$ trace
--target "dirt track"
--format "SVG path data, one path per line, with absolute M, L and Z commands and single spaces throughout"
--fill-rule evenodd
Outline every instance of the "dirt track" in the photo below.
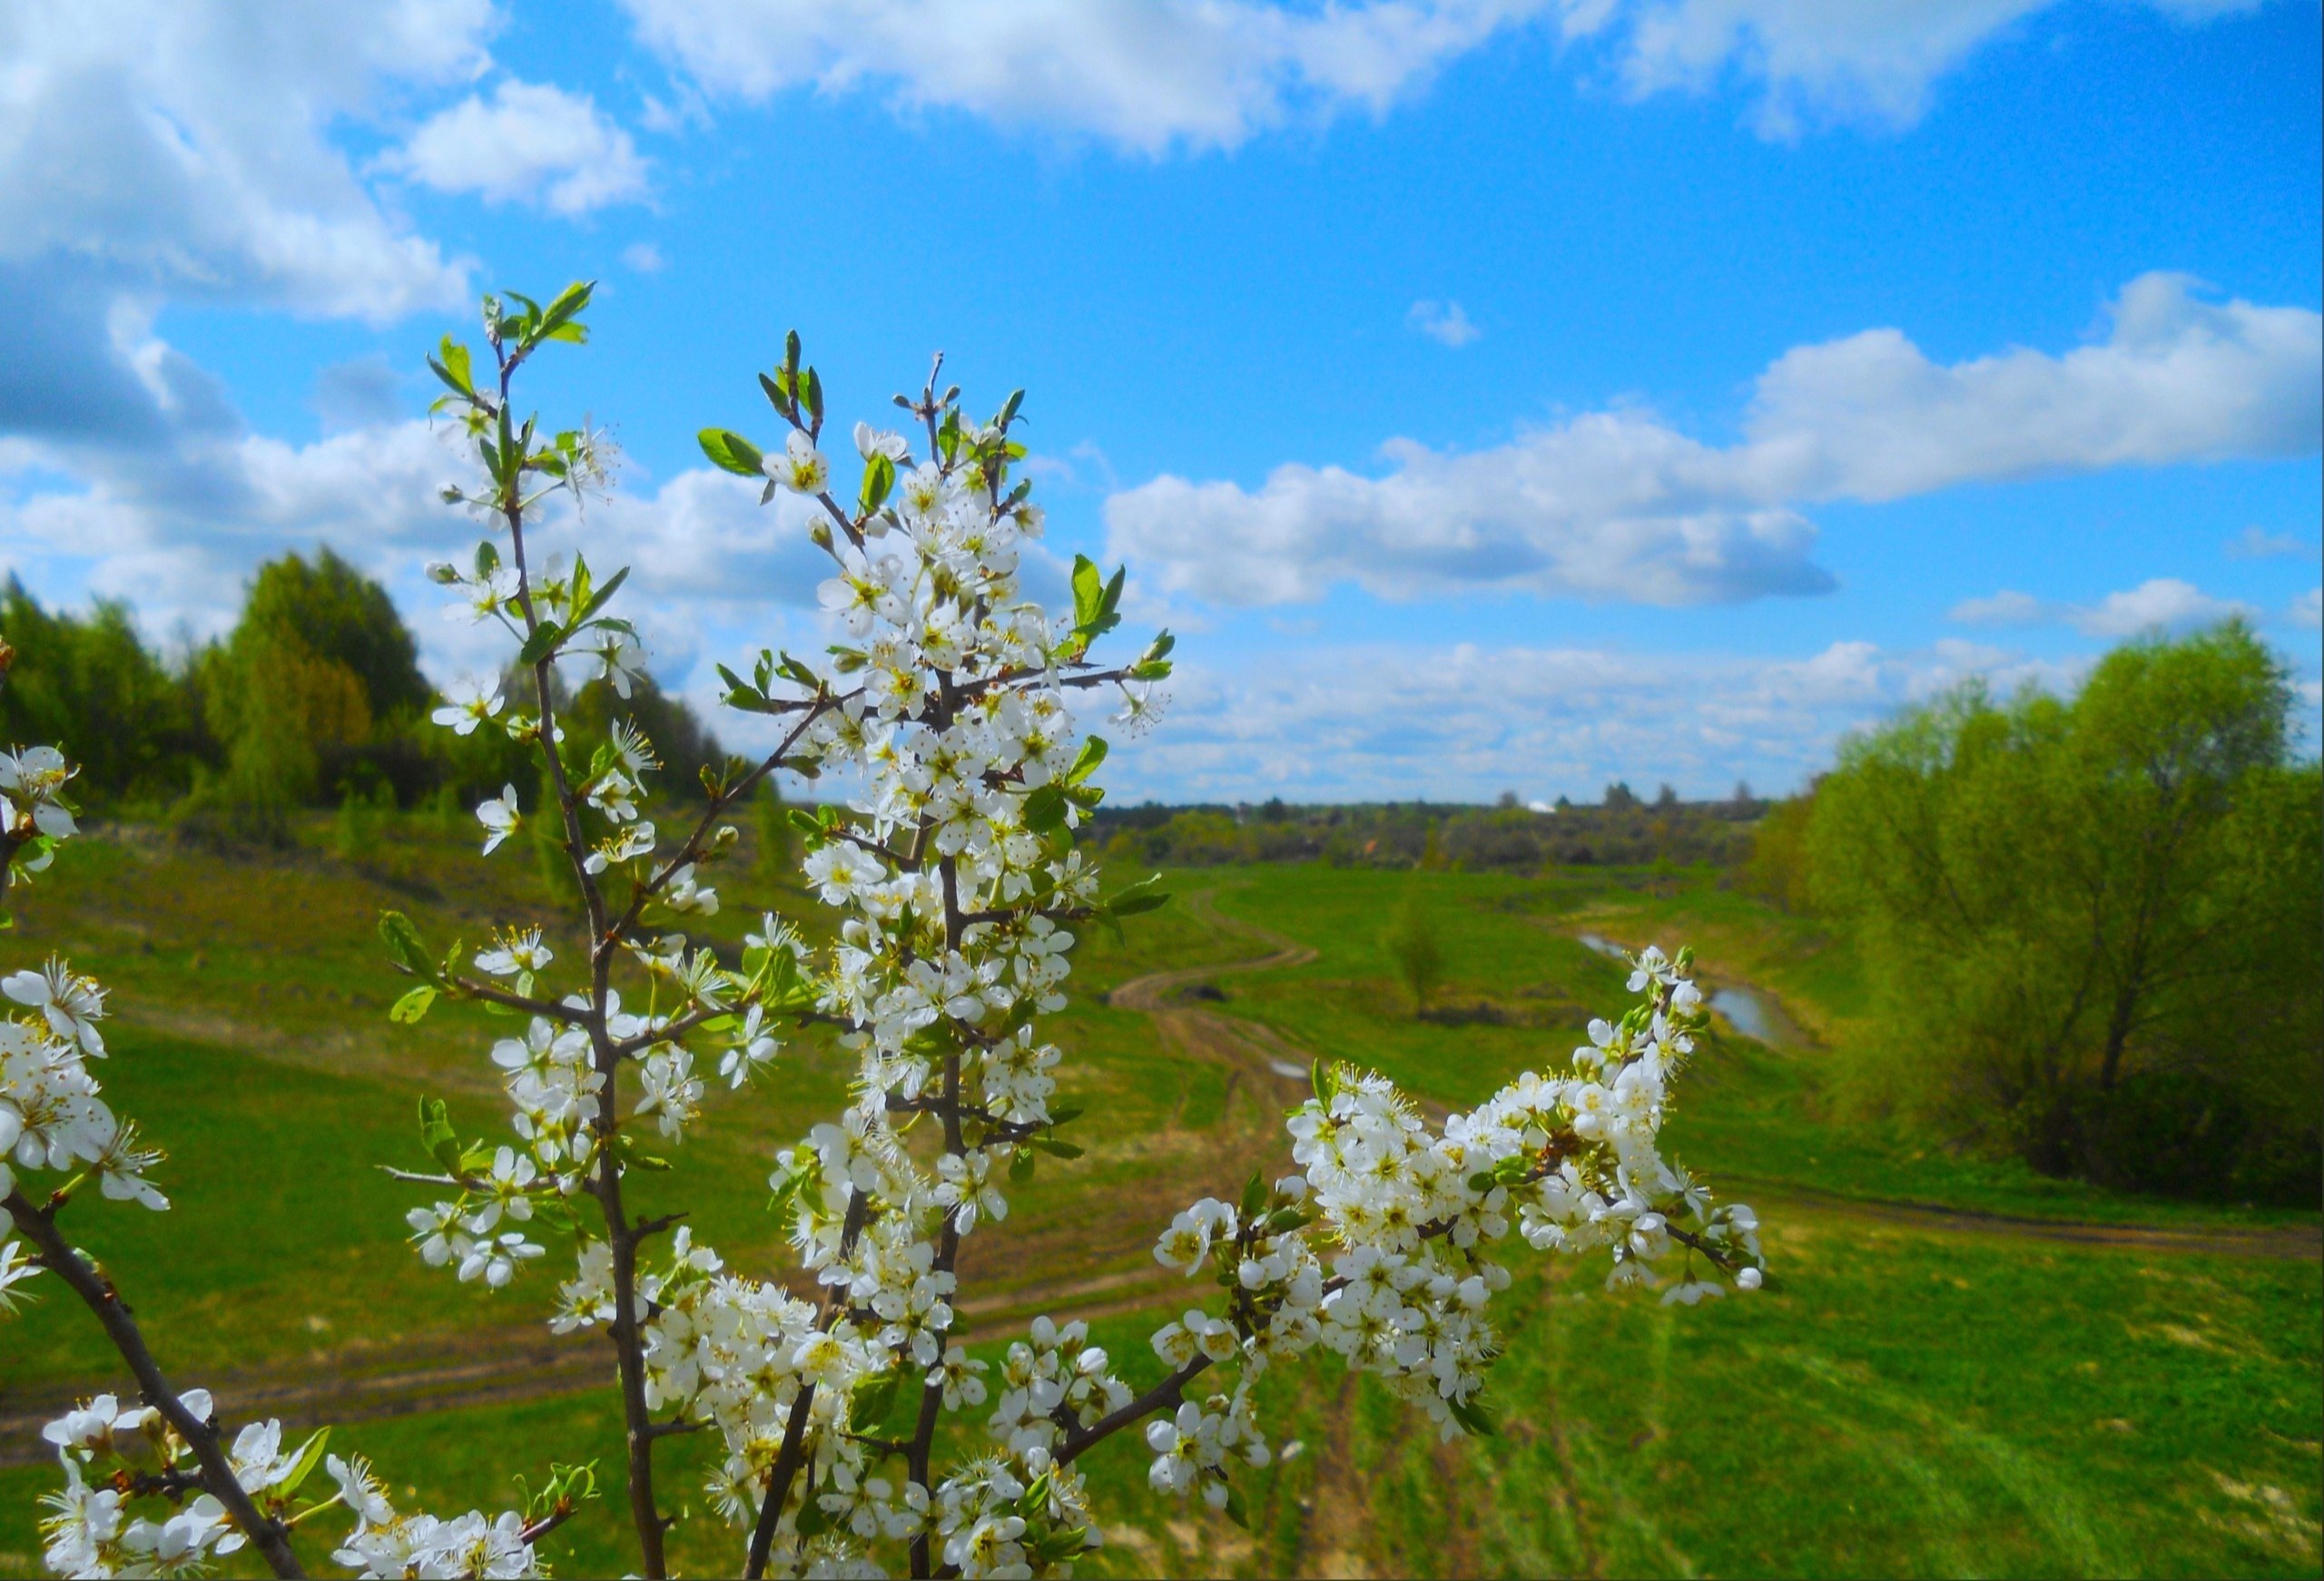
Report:
M 612 1372 L 602 1336 L 552 1337 L 537 1324 L 471 1331 L 393 1350 L 348 1350 L 278 1366 L 265 1374 L 218 1379 L 211 1385 L 227 1420 L 279 1415 L 289 1428 L 360 1421 L 576 1392 L 603 1386 Z M 1206 890 L 1184 898 L 1187 910 L 1221 930 L 1267 947 L 1265 953 L 1237 962 L 1151 973 L 1115 987 L 1108 1002 L 1147 1014 L 1166 1046 L 1186 1057 L 1221 1065 L 1228 1074 L 1219 1123 L 1167 1171 L 1231 1183 L 1281 1140 L 1274 1127 L 1283 1107 L 1305 1088 L 1311 1054 L 1264 1025 L 1208 1008 L 1182 991 L 1219 977 L 1298 967 L 1316 958 L 1314 948 L 1214 911 Z M 2324 1232 L 2307 1227 L 2201 1229 L 2053 1221 L 1965 1212 L 1936 1205 L 1866 1201 L 1769 1183 L 1751 1189 L 1754 1201 L 1824 1219 L 1876 1223 L 1922 1232 L 2004 1237 L 2164 1254 L 2203 1254 L 2316 1260 L 2324 1257 Z M 1074 1262 L 1109 1263 L 1107 1271 L 1064 1281 L 1023 1284 L 960 1306 L 984 1327 L 1067 1306 L 1078 1316 L 1093 1317 L 1147 1307 L 1179 1282 L 1140 1255 L 1154 1227 L 1141 1223 L 1118 1250 L 1080 1246 Z M 0 1390 L 0 1467 L 47 1458 L 38 1430 L 74 1391 Z

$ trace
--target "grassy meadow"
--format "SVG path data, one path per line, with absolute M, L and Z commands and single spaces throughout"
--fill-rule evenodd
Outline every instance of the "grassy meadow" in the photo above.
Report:
M 1621 1004 L 1621 968 L 1581 939 L 1697 944 L 1706 983 L 1757 994 L 1774 1041 L 1723 1035 L 1688 1076 L 1670 1150 L 1762 1213 L 1772 1275 L 1761 1293 L 1683 1310 L 1603 1292 L 1593 1274 L 1517 1252 L 1518 1285 L 1501 1303 L 1510 1349 L 1489 1390 L 1502 1434 L 1452 1444 L 1330 1357 L 1265 1381 L 1272 1430 L 1305 1451 L 1246 1480 L 1249 1530 L 1145 1491 L 1143 1448 L 1126 1437 L 1087 1461 L 1108 1522 L 1097 1575 L 2318 1574 L 2324 1303 L 2315 1213 L 2211 1208 L 2110 1194 L 1835 1116 L 1829 1074 L 1876 1036 L 1846 946 L 1692 873 L 1411 874 L 1301 864 L 1173 873 L 1174 905 L 1078 948 L 1073 1007 L 1052 1023 L 1092 1151 L 1069 1165 L 1046 1161 L 1005 1222 L 971 1238 L 962 1281 L 971 1338 L 997 1348 L 1034 1311 L 1088 1315 L 1133 1383 L 1161 1375 L 1144 1337 L 1186 1297 L 1147 1255 L 1154 1232 L 1192 1196 L 1232 1192 L 1256 1162 L 1288 1163 L 1278 1119 L 1315 1054 L 1372 1064 L 1432 1103 L 1462 1106 L 1571 1045 L 1583 1021 Z M 74 844 L 19 905 L 11 964 L 61 950 L 112 987 L 110 1092 L 173 1156 L 158 1175 L 176 1207 L 160 1215 L 91 1200 L 65 1221 L 119 1279 L 173 1377 L 290 1421 L 339 1421 L 332 1444 L 372 1455 L 401 1490 L 445 1511 L 506 1501 L 508 1472 L 619 1455 L 619 1416 L 603 1340 L 553 1340 L 542 1323 L 556 1255 L 497 1295 L 422 1267 L 403 1242 L 402 1211 L 421 1198 L 372 1166 L 419 1164 L 415 1100 L 439 1095 L 471 1134 L 497 1129 L 497 1084 L 483 1048 L 513 1024 L 456 1006 L 405 1028 L 385 1016 L 399 989 L 373 929 L 380 908 L 405 909 L 434 941 L 482 938 L 491 920 L 555 919 L 547 886 L 524 851 L 479 864 L 466 833 L 404 817 L 359 861 L 333 855 L 324 823 L 296 853 L 222 855 L 123 828 Z M 713 1101 L 671 1171 L 640 1184 L 643 1213 L 679 1205 L 734 1264 L 770 1271 L 783 1261 L 762 1189 L 772 1154 L 841 1100 L 845 1065 L 812 1038 L 786 1051 L 772 1084 Z M 51 1293 L 0 1329 L 0 1575 L 36 1569 L 37 1421 L 118 1371 L 85 1314 Z M 1378 938 L 1385 914 L 1415 886 L 1443 941 L 1449 976 L 1423 1017 L 1393 981 Z M 563 1574 L 616 1574 L 629 1563 L 616 1492 L 548 1542 Z M 730 871 L 709 933 L 734 944 L 764 906 L 800 911 L 798 893 Z M 735 1538 L 698 1517 L 674 1535 L 674 1560 L 697 1575 L 731 1562 Z M 665 1502 L 694 1507 L 699 1442 L 665 1445 Z

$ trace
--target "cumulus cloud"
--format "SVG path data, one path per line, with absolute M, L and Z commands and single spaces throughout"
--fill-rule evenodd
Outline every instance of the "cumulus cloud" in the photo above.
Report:
M 2032 595 L 2013 590 L 2003 590 L 1989 596 L 1967 599 L 1955 605 L 1948 614 L 1950 620 L 1964 624 L 2005 626 L 2034 624 L 2045 617 L 2046 610 L 2042 602 Z
M 456 430 L 411 419 L 370 427 L 301 445 L 231 433 L 167 450 L 107 456 L 94 463 L 86 487 L 0 499 L 0 541 L 8 545 L 14 565 L 44 586 L 73 585 L 131 600 L 151 631 L 183 624 L 200 636 L 216 633 L 239 606 L 241 584 L 259 563 L 284 553 L 330 547 L 390 587 L 412 621 L 429 672 L 440 680 L 502 656 L 493 634 L 435 618 L 444 595 L 421 574 L 428 560 L 466 557 L 483 528 L 437 496 L 444 482 L 465 478 L 469 463 L 449 440 Z M 665 673 L 685 674 L 702 644 L 724 631 L 736 651 L 781 627 L 786 611 L 808 612 L 829 565 L 806 537 L 804 504 L 786 495 L 766 508 L 748 481 L 697 467 L 654 487 L 622 487 L 576 519 L 569 511 L 554 514 L 535 545 L 542 553 L 584 551 L 597 564 L 632 565 L 630 602 Z
M 611 204 L 642 200 L 647 193 L 647 167 L 629 134 L 598 109 L 590 96 L 510 79 L 497 84 L 489 101 L 474 94 L 424 121 L 403 145 L 381 157 L 380 166 L 442 191 L 475 193 L 489 203 L 518 201 L 538 204 L 560 215 L 576 216 Z
M 0 430 L 69 452 L 80 445 L 153 447 L 231 430 L 240 421 L 219 383 L 151 333 L 155 312 L 168 300 L 249 305 L 385 322 L 414 309 L 447 307 L 467 294 L 468 267 L 379 206 L 330 137 L 338 122 L 378 113 L 390 93 L 463 82 L 481 67 L 493 16 L 487 0 L 404 0 L 358 7 L 194 0 L 96 0 L 82 6 L 0 3 Z
M 1480 338 L 1482 331 L 1470 320 L 1458 300 L 1443 302 L 1424 300 L 1414 302 L 1407 315 L 1409 327 L 1449 348 L 1457 349 Z
M 1638 98 L 1669 90 L 1700 92 L 1736 77 L 1760 89 L 1752 118 L 1763 134 L 1788 137 L 1811 122 L 1853 121 L 1896 127 L 1909 125 L 1925 114 L 1932 85 L 1989 41 L 2056 5 L 2059 0 L 1915 0 L 1911 4 L 1879 4 L 1860 0 L 1559 0 L 1563 35 L 1602 45 L 1624 90 Z M 2189 23 L 2253 8 L 2261 0 L 2147 0 L 2151 7 Z
M 413 308 L 442 306 L 466 294 L 465 270 L 379 207 L 329 135 L 338 119 L 369 114 L 392 85 L 454 83 L 480 70 L 493 15 L 487 0 L 396 0 L 359 7 L 206 0 L 98 0 L 71 7 L 19 3 L 0 9 L 0 268 L 43 263 L 74 280 L 384 321 Z
M 1113 550 L 1148 565 L 1167 587 L 1226 604 L 1260 604 L 1312 599 L 1342 582 L 1395 598 L 1482 588 L 1678 604 L 1828 591 L 1832 579 L 1810 559 L 1817 532 L 1800 507 L 1827 500 L 1886 501 L 1959 485 L 2107 468 L 2313 453 L 2324 408 L 2324 319 L 2308 309 L 2202 300 L 2186 276 L 2151 273 L 2130 283 L 2109 309 L 2105 338 L 2058 356 L 2021 349 L 1952 365 L 1935 364 L 1896 329 L 1878 329 L 1786 353 L 1760 376 L 1738 444 L 1717 447 L 1686 437 L 1650 413 L 1616 409 L 1522 431 L 1502 447 L 1459 454 L 1398 439 L 1384 447 L 1385 476 L 1292 464 L 1278 468 L 1257 488 L 1165 476 L 1112 496 L 1106 507 Z
M 2252 617 L 2254 610 L 2241 602 L 2214 598 L 2181 579 L 2152 578 L 2132 589 L 2113 593 L 2095 605 L 2064 611 L 2067 621 L 2086 635 L 2112 638 L 2132 636 L 2151 630 L 2180 631 L 2233 616 Z
M 2324 588 L 2313 588 L 2295 599 L 2290 606 L 2290 616 L 2294 624 L 2312 631 L 2324 627 Z
M 756 100 L 806 84 L 834 93 L 870 87 L 904 110 L 955 109 L 1001 123 L 1087 134 L 1131 151 L 1157 156 L 1176 147 L 1233 148 L 1262 131 L 1297 120 L 1323 121 L 1353 109 L 1379 114 L 1455 58 L 1546 8 L 1551 0 L 1361 0 L 1309 9 L 1245 0 L 1149 0 L 1102 5 L 1082 0 L 623 0 L 644 40 L 711 94 Z
M 1646 786 L 1666 780 L 1692 795 L 1724 794 L 1738 776 L 1768 788 L 1794 786 L 1829 764 L 1834 745 L 1845 732 L 1976 673 L 2006 690 L 2029 680 L 2061 688 L 2079 678 L 2083 662 L 2047 664 L 1964 643 L 1900 653 L 1864 642 L 1839 642 L 1805 658 L 1741 657 L 1712 653 L 1640 654 L 1603 648 L 1364 647 L 1310 650 L 1289 661 L 1226 668 L 1196 663 L 1179 675 L 1167 717 L 1152 734 L 1118 746 L 1108 768 L 1118 798 L 1180 800 L 1442 798 L 1482 800 L 1512 785 L 1530 796 L 1590 798 L 1614 778 Z

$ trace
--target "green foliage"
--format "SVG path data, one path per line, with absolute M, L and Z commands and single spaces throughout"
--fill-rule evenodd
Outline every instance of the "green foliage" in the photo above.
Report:
M 794 879 L 796 864 L 796 835 L 778 788 L 772 775 L 763 784 L 754 807 L 757 842 L 754 863 L 757 877 L 771 885 L 789 883 Z
M 1748 891 L 1796 915 L 1811 909 L 1807 835 L 1814 810 L 1813 790 L 1807 794 L 1771 803 L 1753 831 L 1749 853 L 1742 867 L 1742 883 Z
M 2238 623 L 2179 642 L 2138 642 L 2111 653 L 2071 702 L 2032 691 L 2002 704 L 1971 685 L 1851 742 L 1816 795 L 1805 849 L 1817 904 L 1857 931 L 1891 1035 L 1891 1057 L 1873 1067 L 1865 1095 L 2015 1148 L 2037 1168 L 2136 1187 L 2314 1198 L 2324 1063 L 2318 1030 L 2323 826 L 2317 767 L 2288 761 L 2289 692 L 2281 664 Z
M 186 675 L 172 673 L 141 641 L 127 604 L 99 600 L 87 618 L 44 611 L 12 574 L 0 594 L 0 630 L 16 651 L 7 686 L 0 691 L 0 733 L 10 745 L 71 741 L 82 771 L 74 785 L 76 795 L 100 805 L 125 798 L 172 796 L 191 783 L 192 765 L 209 751 L 200 692 Z
M 432 691 L 417 668 L 415 643 L 385 589 L 324 547 L 311 565 L 296 553 L 261 565 L 252 582 L 233 642 L 258 640 L 292 646 L 317 660 L 344 668 L 358 682 L 369 714 L 377 718 L 418 712 L 428 703 Z
M 1444 957 L 1433 918 L 1418 889 L 1408 889 L 1394 910 L 1381 939 L 1383 948 L 1397 977 L 1413 997 L 1415 1015 L 1426 1009 L 1429 997 L 1443 977 Z
M 383 786 L 368 795 L 350 786 L 345 792 L 333 822 L 333 845 L 337 855 L 344 861 L 359 864 L 369 861 L 379 852 L 382 826 L 395 810 L 392 794 Z

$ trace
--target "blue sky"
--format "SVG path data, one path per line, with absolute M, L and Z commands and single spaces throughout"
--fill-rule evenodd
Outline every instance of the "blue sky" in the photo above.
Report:
M 2316 739 L 2322 80 L 2316 5 L 2179 0 L 1432 0 L 1275 7 L 1252 0 L 644 0 L 556 7 L 406 0 L 353 14 L 286 4 L 120 5 L 97 26 L 0 3 L 0 148 L 1 560 L 47 599 L 128 596 L 154 633 L 215 631 L 259 559 L 329 542 L 395 588 L 440 680 L 489 659 L 472 635 L 438 620 L 419 568 L 471 535 L 431 498 L 455 460 L 426 427 L 420 357 L 478 289 L 601 279 L 592 348 L 542 367 L 543 408 L 613 422 L 629 458 L 616 499 L 570 530 L 598 557 L 630 559 L 663 679 L 707 704 L 713 660 L 817 636 L 813 565 L 795 520 L 704 470 L 691 436 L 708 423 L 772 434 L 753 378 L 795 324 L 842 418 L 873 417 L 940 347 L 978 405 L 1025 386 L 1054 552 L 1129 561 L 1138 617 L 1178 629 L 1186 668 L 1163 722 L 1117 756 L 1116 794 L 1182 798 L 1590 796 L 1608 780 L 1787 790 L 1826 761 L 1837 733 L 1970 673 L 2066 686 L 2112 641 L 2242 611 L 2293 661 Z

